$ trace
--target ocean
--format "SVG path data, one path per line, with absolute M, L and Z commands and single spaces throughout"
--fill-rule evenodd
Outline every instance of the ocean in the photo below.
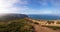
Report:
M 29 18 L 41 20 L 60 20 L 60 16 L 54 15 L 36 15 L 32 14 L 27 16 L 29 16 Z

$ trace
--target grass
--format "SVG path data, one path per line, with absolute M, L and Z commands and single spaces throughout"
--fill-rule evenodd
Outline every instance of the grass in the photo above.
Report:
M 0 22 L 0 32 L 32 32 L 33 29 L 32 28 L 31 22 L 30 24 L 27 20 L 23 19 L 15 19 L 17 20 L 12 20 L 4 22 Z

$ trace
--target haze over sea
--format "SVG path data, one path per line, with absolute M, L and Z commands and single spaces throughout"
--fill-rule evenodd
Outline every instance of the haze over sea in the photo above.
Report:
M 60 16 L 54 15 L 42 15 L 32 14 L 27 16 L 29 16 L 29 18 L 41 20 L 60 20 Z

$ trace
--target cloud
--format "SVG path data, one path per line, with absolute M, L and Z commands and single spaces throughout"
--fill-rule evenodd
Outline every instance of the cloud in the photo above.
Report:
M 42 9 L 38 11 L 38 10 L 35 9 L 34 10 L 28 7 L 26 5 L 28 5 L 29 3 L 27 0 L 0 0 L 0 13 L 23 13 L 23 14 L 53 14 L 53 13 L 55 14 L 55 13 L 57 13 L 57 12 L 60 13 L 60 12 L 58 12 L 60 10 L 60 7 L 59 6 L 60 6 L 60 0 L 39 0 L 39 4 L 41 4 L 42 7 Z M 52 5 L 52 7 L 54 7 L 55 9 L 54 11 L 53 10 L 43 9 L 49 6 L 49 5 Z M 45 7 L 43 8 L 43 7 Z M 31 3 L 31 2 L 30 3 Z M 36 4 L 36 3 L 35 4 Z M 31 7 L 32 7 L 32 6 Z M 37 6 L 38 7 L 38 6 Z M 57 6 L 58 6 L 58 7 Z M 59 8 L 58 8 L 59 7 Z M 38 9 L 38 8 L 37 8 Z M 57 8 L 57 9 L 56 8 Z M 56 11 L 55 10 L 56 10 Z
M 13 7 L 13 3 L 16 1 L 6 0 L 0 0 L 0 13 L 9 12 L 10 11 L 10 7 Z
M 54 11 L 53 12 L 46 9 L 37 10 L 29 9 L 31 10 L 22 11 L 19 13 L 25 14 L 52 14 Z M 24 13 L 22 13 L 22 12 L 23 12 Z
M 38 2 L 43 6 L 48 6 L 49 4 L 55 7 L 60 6 L 60 0 L 39 0 Z
M 40 0 L 37 2 L 39 2 L 41 6 L 48 6 L 48 0 Z
M 0 13 L 17 13 L 18 9 L 19 11 L 28 9 L 28 7 L 24 6 L 16 7 L 18 6 L 14 7 L 15 5 L 13 4 L 18 3 L 22 5 L 23 4 L 27 4 L 28 2 L 27 1 L 17 0 L 0 0 Z
M 55 15 L 60 14 L 60 11 L 57 9 L 51 9 L 51 10 L 46 8 L 46 9 L 35 10 L 31 9 L 29 12 L 29 10 L 27 11 L 22 11 L 19 13 L 25 14 L 48 14 Z M 23 12 L 24 13 L 22 13 L 22 12 Z

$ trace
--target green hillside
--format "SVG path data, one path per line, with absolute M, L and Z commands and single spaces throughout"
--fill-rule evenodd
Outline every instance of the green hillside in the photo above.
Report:
M 19 19 L 13 20 L 2 22 L 0 22 L 0 32 L 32 32 L 33 30 L 31 24 L 32 23 L 29 23 L 25 18 L 23 19 Z

